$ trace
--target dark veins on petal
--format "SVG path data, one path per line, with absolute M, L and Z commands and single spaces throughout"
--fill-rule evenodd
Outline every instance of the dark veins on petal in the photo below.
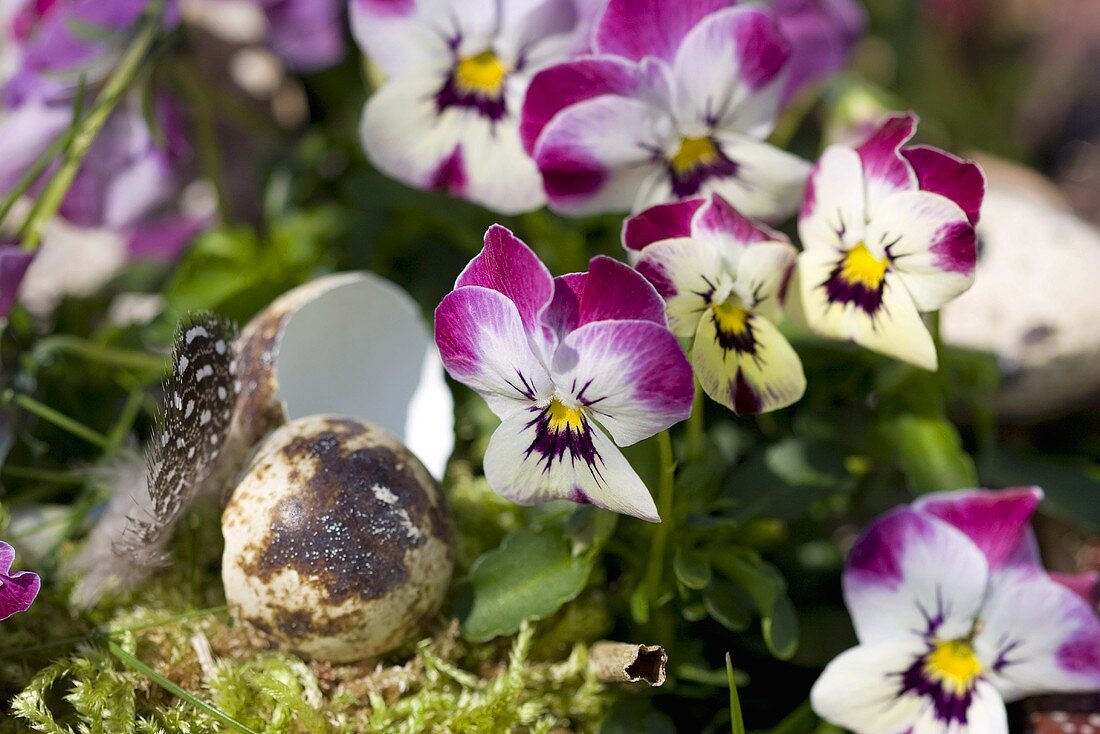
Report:
M 537 461 L 543 465 L 543 473 L 549 473 L 555 461 L 562 463 L 567 455 L 571 464 L 575 465 L 578 459 L 587 465 L 597 479 L 603 481 L 599 466 L 604 462 L 594 446 L 591 423 L 583 413 L 577 412 L 576 419 L 566 422 L 554 416 L 554 403 L 544 408 L 531 408 L 531 412 L 537 412 L 537 416 L 525 425 L 526 429 L 534 429 L 535 437 L 525 453 L 525 459 L 537 454 Z
M 967 723 L 967 712 L 973 701 L 977 678 L 963 691 L 952 690 L 945 684 L 930 677 L 926 671 L 928 654 L 920 656 L 901 676 L 901 688 L 897 697 L 913 694 L 928 698 L 933 704 L 937 720 L 949 727 L 954 721 L 964 728 Z
M 668 163 L 668 172 L 672 190 L 677 198 L 685 198 L 697 195 L 708 181 L 714 178 L 722 178 L 737 177 L 740 168 L 739 164 L 727 157 L 716 142 L 710 141 L 710 150 L 699 155 L 688 165 L 678 165 L 675 158 Z

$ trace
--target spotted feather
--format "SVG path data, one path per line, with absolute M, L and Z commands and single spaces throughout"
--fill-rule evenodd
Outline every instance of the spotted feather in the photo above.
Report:
M 148 502 L 137 503 L 143 508 L 140 516 L 131 514 L 120 542 L 120 550 L 143 562 L 157 562 L 177 520 L 189 505 L 196 491 L 217 458 L 229 430 L 234 402 L 239 391 L 233 345 L 233 327 L 210 314 L 198 313 L 182 322 L 177 333 L 172 357 L 173 369 L 164 386 L 164 412 L 150 441 L 147 453 L 147 472 Z

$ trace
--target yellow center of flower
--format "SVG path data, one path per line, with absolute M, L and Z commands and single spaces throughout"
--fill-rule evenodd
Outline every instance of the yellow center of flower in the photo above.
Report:
M 717 161 L 719 157 L 718 151 L 711 138 L 704 136 L 703 137 L 681 138 L 679 148 L 670 160 L 670 164 L 675 173 L 682 174 L 687 173 L 697 168 Z
M 488 97 L 499 97 L 501 92 L 507 69 L 498 57 L 491 51 L 487 50 L 475 55 L 462 58 L 458 63 L 454 73 L 455 82 L 461 91 Z
M 569 431 L 580 434 L 583 430 L 583 413 L 578 408 L 571 408 L 556 399 L 552 399 L 547 407 L 548 425 L 550 430 L 556 433 L 560 433 L 564 431 Z
M 841 267 L 840 277 L 850 283 L 859 284 L 870 290 L 877 290 L 884 279 L 888 264 L 887 258 L 879 258 L 872 254 L 865 244 L 860 243 L 846 254 Z
M 924 671 L 931 679 L 939 682 L 945 687 L 960 695 L 968 691 L 975 678 L 981 674 L 983 669 L 970 641 L 965 639 L 959 639 L 938 643 L 925 660 Z
M 749 311 L 742 306 L 736 297 L 731 296 L 723 302 L 712 306 L 715 318 L 717 329 L 724 334 L 732 336 L 739 336 L 745 334 L 748 330 L 748 321 Z

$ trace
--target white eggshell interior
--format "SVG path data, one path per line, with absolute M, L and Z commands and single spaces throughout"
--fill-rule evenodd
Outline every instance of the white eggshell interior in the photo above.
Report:
M 370 273 L 360 273 L 361 277 L 333 287 L 299 308 L 286 322 L 277 350 L 275 369 L 279 395 L 290 420 L 326 413 L 342 414 L 377 424 L 400 438 L 436 478 L 441 478 L 454 445 L 454 418 L 453 401 L 432 334 L 413 299 L 396 284 Z

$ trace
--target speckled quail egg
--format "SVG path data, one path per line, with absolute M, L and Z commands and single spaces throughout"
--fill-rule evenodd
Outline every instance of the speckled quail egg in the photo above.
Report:
M 338 415 L 318 415 L 288 422 L 269 435 L 258 448 L 224 511 L 222 522 L 225 545 L 222 570 L 226 597 L 234 616 L 259 640 L 315 659 L 348 662 L 380 655 L 410 640 L 441 607 L 453 568 L 452 532 L 440 490 L 423 465 L 393 435 L 379 427 Z

